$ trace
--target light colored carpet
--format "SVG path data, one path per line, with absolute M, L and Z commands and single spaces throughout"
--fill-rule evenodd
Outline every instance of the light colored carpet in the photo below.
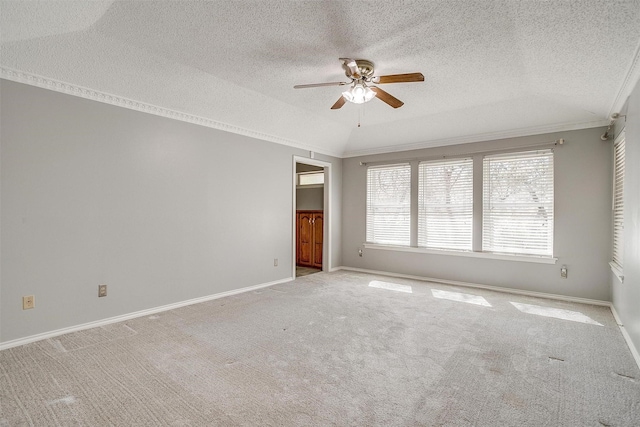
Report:
M 0 352 L 0 425 L 85 426 L 211 426 L 215 425 L 308 426 L 346 425 L 369 426 L 639 426 L 640 417 L 640 373 L 608 308 L 591 306 L 423 282 L 341 271 L 309 275 L 293 282 L 94 329 L 78 332 Z
M 300 266 L 296 266 L 296 277 L 301 277 L 317 273 L 323 271 L 319 268 L 306 267 Z

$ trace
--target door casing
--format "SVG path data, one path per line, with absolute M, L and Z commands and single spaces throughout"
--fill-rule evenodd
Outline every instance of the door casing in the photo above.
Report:
M 296 187 L 297 183 L 296 164 L 299 163 L 321 167 L 324 169 L 324 211 L 323 220 L 324 224 L 323 233 L 323 247 L 322 252 L 323 254 L 322 271 L 331 271 L 331 222 L 332 217 L 331 206 L 331 170 L 332 166 L 330 162 L 304 157 L 294 155 L 292 165 L 292 194 L 293 200 L 291 217 L 292 241 L 291 249 L 292 271 L 292 278 L 295 279 L 296 275 Z

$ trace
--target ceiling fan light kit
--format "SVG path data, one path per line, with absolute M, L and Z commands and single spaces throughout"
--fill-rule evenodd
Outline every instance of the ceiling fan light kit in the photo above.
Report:
M 359 82 L 354 82 L 353 86 L 349 90 L 342 93 L 343 97 L 348 101 L 357 104 L 361 104 L 369 101 L 373 99 L 377 94 L 363 82 L 357 81 Z
M 408 82 L 420 82 L 424 81 L 424 76 L 420 73 L 414 73 L 378 76 L 374 76 L 374 65 L 371 61 L 360 59 L 356 60 L 349 58 L 339 58 L 343 63 L 345 74 L 351 81 L 349 82 L 339 82 L 295 85 L 294 89 L 330 86 L 341 86 L 350 85 L 349 90 L 342 92 L 342 95 L 330 109 L 338 109 L 342 107 L 346 101 L 357 104 L 362 104 L 371 100 L 376 97 L 395 109 L 401 107 L 404 103 L 383 90 L 375 86 L 369 86 L 369 84 L 403 83 Z

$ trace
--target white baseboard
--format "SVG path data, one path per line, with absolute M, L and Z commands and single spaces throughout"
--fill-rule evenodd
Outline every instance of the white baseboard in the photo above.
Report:
M 10 348 L 58 336 L 69 333 L 102 326 L 110 324 L 124 321 L 182 307 L 238 294 L 292 281 L 295 278 L 287 278 L 242 288 L 187 300 L 161 306 L 112 317 L 60 329 L 0 343 L 0 350 L 4 350 Z
M 610 307 L 612 313 L 631 352 L 639 369 L 640 369 L 640 354 L 638 350 L 635 346 L 623 323 L 616 310 L 613 304 L 611 304 Z
M 447 280 L 397 273 L 341 266 L 333 269 L 331 271 L 344 270 L 394 277 L 439 283 L 456 286 L 485 289 L 495 291 L 514 294 L 552 299 L 556 300 L 581 303 L 593 305 L 609 307 L 639 369 L 640 369 L 640 354 L 630 337 L 612 303 L 607 301 L 596 300 L 553 294 L 499 287 L 472 283 Z
M 124 321 L 182 307 L 238 294 L 292 281 L 293 277 L 283 279 L 201 297 L 161 306 L 69 327 L 30 336 L 0 343 L 0 350 L 6 349 L 74 332 Z M 614 306 L 611 302 L 552 294 L 506 288 L 465 282 L 454 281 L 381 271 L 341 266 L 332 268 L 330 272 L 341 270 L 351 271 L 432 282 L 456 286 L 486 289 L 500 292 L 537 297 L 609 307 L 638 366 L 640 369 L 640 355 L 624 326 Z
M 610 307 L 611 303 L 607 301 L 597 300 L 546 293 L 508 288 L 465 282 L 456 281 L 397 273 L 349 267 L 341 266 L 334 270 L 345 270 L 395 277 L 431 282 L 440 283 L 448 285 L 483 289 L 506 293 L 537 297 L 563 301 L 574 302 L 593 305 Z

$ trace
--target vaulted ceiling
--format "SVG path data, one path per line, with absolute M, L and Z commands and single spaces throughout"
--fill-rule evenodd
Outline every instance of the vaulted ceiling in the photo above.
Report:
M 598 126 L 621 107 L 640 74 L 638 50 L 640 39 L 640 1 L 552 0 L 387 1 L 80 1 L 4 1 L 0 2 L 1 36 L 0 76 L 186 120 L 333 155 L 348 156 Z M 294 84 L 347 81 L 338 57 L 371 59 L 376 65 L 376 75 L 422 72 L 426 79 L 420 83 L 385 84 L 383 88 L 406 104 L 396 110 L 377 99 L 361 105 L 347 103 L 341 110 L 329 110 L 344 88 L 328 87 L 294 90 Z

